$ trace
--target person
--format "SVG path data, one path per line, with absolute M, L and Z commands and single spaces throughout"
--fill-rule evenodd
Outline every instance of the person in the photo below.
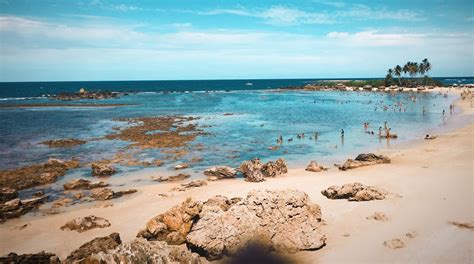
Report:
M 425 115 L 426 111 L 425 107 L 423 106 L 422 112 L 423 110 L 423 115 Z
M 341 136 L 343 139 L 344 135 L 344 129 L 341 129 Z
M 387 121 L 385 121 L 384 124 L 384 130 L 387 130 Z
M 453 110 L 453 106 L 454 105 L 450 104 L 450 114 L 452 114 Z
M 379 127 L 379 137 L 383 136 L 382 135 L 382 127 Z
M 445 114 L 445 110 L 443 109 L 442 114 L 444 117 Z
M 391 128 L 388 128 L 387 132 L 386 130 L 386 138 L 390 138 L 390 132 Z

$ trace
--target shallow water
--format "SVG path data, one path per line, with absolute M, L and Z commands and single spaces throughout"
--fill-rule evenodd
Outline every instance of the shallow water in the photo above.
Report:
M 116 140 L 93 140 L 84 145 L 68 148 L 49 148 L 38 143 L 45 140 L 67 138 L 73 138 L 89 140 L 99 138 L 113 132 L 113 127 L 126 125 L 122 122 L 112 120 L 116 118 L 171 115 L 181 115 L 201 117 L 195 122 L 211 135 L 199 136 L 190 146 L 202 145 L 199 151 L 191 147 L 191 152 L 177 160 L 165 161 L 166 166 L 154 170 L 158 173 L 173 174 L 172 166 L 199 157 L 202 161 L 193 165 L 191 169 L 184 171 L 200 175 L 202 170 L 212 165 L 223 165 L 238 166 L 242 161 L 257 157 L 265 161 L 283 157 L 287 159 L 290 167 L 305 165 L 312 159 L 328 166 L 342 161 L 359 153 L 419 138 L 433 130 L 441 128 L 450 116 L 449 106 L 455 97 L 449 94 L 446 98 L 441 95 L 432 93 L 403 93 L 391 94 L 379 92 L 350 92 L 328 91 L 313 92 L 297 91 L 285 92 L 262 90 L 256 91 L 165 93 L 136 93 L 117 99 L 101 100 L 100 103 L 115 103 L 138 104 L 123 107 L 91 108 L 50 107 L 46 108 L 0 108 L 0 132 L 0 169 L 13 168 L 32 163 L 43 162 L 49 157 L 65 159 L 76 157 L 85 162 L 112 157 L 130 143 Z M 119 166 L 120 173 L 112 177 L 116 183 L 139 182 L 142 168 L 138 166 L 131 167 Z M 140 161 L 160 159 L 167 155 L 157 150 L 147 150 L 134 153 Z M 385 123 L 400 137 L 393 140 L 379 139 L 377 129 Z M 90 177 L 90 168 L 81 168 L 71 172 L 64 180 L 74 177 Z M 276 145 L 276 140 L 281 135 L 284 140 L 278 151 L 267 148 Z M 370 122 L 369 131 L 374 131 L 374 135 L 365 133 L 363 122 Z M 27 103 L 52 102 L 44 99 L 31 99 Z M 297 133 L 306 133 L 303 139 L 297 139 Z M 11 104 L 15 101 L 4 100 L 0 104 Z M 344 139 L 340 134 L 342 128 L 345 132 Z M 96 104 L 100 101 L 82 101 Z M 443 108 L 446 112 L 445 117 L 441 116 Z M 318 132 L 318 138 L 314 139 L 314 132 Z M 428 111 L 423 114 L 423 106 Z M 385 112 L 383 106 L 389 107 Z

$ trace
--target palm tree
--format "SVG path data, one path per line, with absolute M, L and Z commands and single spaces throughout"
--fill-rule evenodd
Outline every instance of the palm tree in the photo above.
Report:
M 424 58 L 421 64 L 423 65 L 424 71 L 426 74 L 427 75 L 428 75 L 427 73 L 431 70 L 431 64 L 428 60 L 426 57 L 425 60 Z
M 387 74 L 385 78 L 385 86 L 390 86 L 391 82 L 392 84 L 393 76 L 393 70 L 391 69 L 389 69 Z
M 401 85 L 401 81 L 400 79 L 402 71 L 402 67 L 400 65 L 396 65 L 394 68 L 393 73 L 394 71 L 395 76 L 397 76 L 399 85 Z
M 407 76 L 405 75 L 409 72 L 409 68 L 410 62 L 408 62 L 403 66 L 402 70 L 405 76 Z M 405 79 L 405 83 L 406 85 L 406 81 Z

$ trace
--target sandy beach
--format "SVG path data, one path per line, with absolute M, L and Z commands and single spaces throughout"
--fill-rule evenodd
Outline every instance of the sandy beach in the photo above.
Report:
M 326 246 L 316 251 L 302 251 L 290 256 L 300 263 L 382 263 L 468 263 L 474 261 L 474 230 L 453 225 L 449 222 L 470 223 L 474 222 L 474 185 L 473 110 L 469 100 L 457 101 L 457 107 L 462 107 L 463 113 L 453 118 L 466 118 L 470 121 L 462 127 L 440 135 L 434 140 L 419 140 L 387 149 L 373 151 L 388 156 L 392 159 L 392 163 L 359 168 L 348 171 L 341 171 L 329 164 L 322 164 L 331 168 L 327 171 L 316 173 L 307 171 L 303 168 L 290 168 L 287 174 L 258 183 L 247 182 L 242 179 L 224 180 L 209 182 L 207 186 L 190 189 L 184 192 L 169 191 L 180 183 L 159 183 L 138 188 L 137 193 L 109 201 L 81 204 L 69 207 L 62 213 L 55 215 L 28 214 L 0 225 L 0 256 L 11 252 L 22 253 L 53 252 L 63 259 L 72 251 L 93 238 L 118 232 L 124 241 L 132 240 L 148 220 L 190 197 L 203 201 L 215 195 L 224 195 L 228 197 L 245 197 L 250 190 L 259 189 L 275 190 L 289 188 L 305 191 L 313 202 L 320 205 L 324 222 L 323 231 L 327 237 Z M 394 195 L 385 200 L 362 202 L 350 202 L 346 200 L 329 200 L 321 194 L 321 190 L 333 185 L 339 185 L 358 182 L 383 188 Z M 60 230 L 61 226 L 72 218 L 94 215 L 108 219 L 112 223 L 110 227 L 80 233 Z M 392 249 L 382 244 L 390 239 L 399 239 L 404 243 L 404 248 Z M 384 212 L 388 217 L 387 221 L 367 220 L 375 212 Z M 26 228 L 20 230 L 16 227 L 26 224 Z M 166 198 L 159 194 L 170 194 Z

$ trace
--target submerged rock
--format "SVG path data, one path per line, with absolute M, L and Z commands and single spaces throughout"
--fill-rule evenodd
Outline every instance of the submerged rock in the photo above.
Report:
M 217 166 L 209 168 L 203 171 L 204 175 L 211 177 L 216 177 L 217 179 L 234 178 L 238 175 L 237 174 L 236 170 L 228 166 Z
M 7 255 L 0 257 L 0 263 L 10 264 L 11 263 L 19 263 L 23 264 L 23 263 L 27 264 L 29 263 L 34 264 L 32 263 L 45 264 L 60 264 L 61 262 L 57 256 L 55 254 L 51 253 L 46 253 L 44 251 L 34 254 L 23 254 L 19 255 L 15 253 L 10 253 Z
M 14 189 L 6 187 L 4 188 L 0 188 L 0 203 L 1 203 L 14 199 L 18 197 L 18 192 Z
M 165 241 L 170 244 L 175 245 L 181 244 L 185 242 L 185 239 L 191 228 L 193 221 L 197 217 L 202 209 L 202 203 L 191 198 L 187 198 L 182 204 L 173 207 L 164 213 L 158 215 L 147 222 L 146 227 L 137 234 L 137 237 L 142 237 L 148 240 L 154 240 Z
M 332 186 L 320 192 L 329 199 L 347 199 L 350 201 L 361 201 L 380 200 L 385 199 L 388 193 L 384 190 L 373 186 L 367 186 L 360 183 L 352 183 L 348 184 L 345 184 L 340 187 L 336 186 Z
M 55 182 L 59 177 L 64 176 L 69 169 L 77 168 L 79 166 L 79 162 L 75 160 L 65 161 L 50 158 L 45 164 L 35 164 L 17 169 L 6 171 L 0 171 L 0 188 L 12 188 L 17 190 L 21 190 L 37 186 Z
M 318 165 L 316 161 L 312 160 L 306 168 L 305 170 L 307 171 L 314 172 L 319 172 L 328 170 L 328 169 L 320 165 Z
M 98 162 L 91 164 L 92 171 L 92 175 L 95 176 L 108 176 L 112 175 L 116 173 L 116 170 L 112 165 Z
M 295 252 L 301 250 L 311 250 L 320 248 L 325 245 L 326 237 L 320 232 L 321 220 L 320 206 L 312 203 L 304 192 L 288 189 L 279 191 L 257 190 L 249 192 L 247 197 L 235 203 L 229 202 L 222 203 L 223 197 L 212 198 L 205 203 L 199 215 L 186 238 L 186 242 L 193 250 L 200 252 L 210 260 L 220 258 L 226 255 L 233 255 L 241 248 L 251 243 L 257 243 L 271 249 L 288 252 Z
M 108 236 L 102 237 L 98 237 L 82 245 L 77 249 L 70 254 L 64 262 L 65 263 L 87 263 L 87 258 L 93 254 L 96 254 L 102 252 L 107 252 L 108 250 L 112 250 L 118 247 L 122 242 L 118 233 L 113 233 Z
M 102 181 L 94 182 L 88 181 L 90 180 L 80 179 L 74 179 L 64 184 L 63 186 L 65 190 L 82 189 L 86 189 L 101 188 L 106 187 L 109 185 L 108 184 Z
M 70 147 L 80 145 L 87 143 L 87 141 L 75 139 L 62 139 L 58 140 L 51 140 L 42 142 L 40 143 L 51 147 Z
M 382 155 L 378 155 L 371 153 L 368 154 L 359 154 L 356 158 L 355 160 L 349 159 L 341 166 L 339 166 L 340 171 L 341 170 L 345 170 L 352 169 L 364 166 L 376 165 L 377 164 L 391 163 L 391 159 L 387 157 Z
M 120 246 L 112 250 L 108 250 L 107 252 L 101 252 L 93 254 L 86 259 L 90 263 L 109 263 L 113 264 L 132 263 L 162 263 L 179 264 L 183 263 L 192 264 L 197 264 L 202 263 L 199 255 L 188 250 L 185 245 L 178 246 L 174 245 L 170 245 L 162 241 L 148 241 L 142 238 L 137 238 L 130 242 L 121 244 Z
M 76 231 L 80 233 L 91 229 L 98 228 L 103 228 L 108 227 L 110 226 L 110 222 L 106 219 L 92 215 L 84 217 L 79 217 L 69 221 L 64 225 L 60 227 L 61 230 L 65 230 Z

